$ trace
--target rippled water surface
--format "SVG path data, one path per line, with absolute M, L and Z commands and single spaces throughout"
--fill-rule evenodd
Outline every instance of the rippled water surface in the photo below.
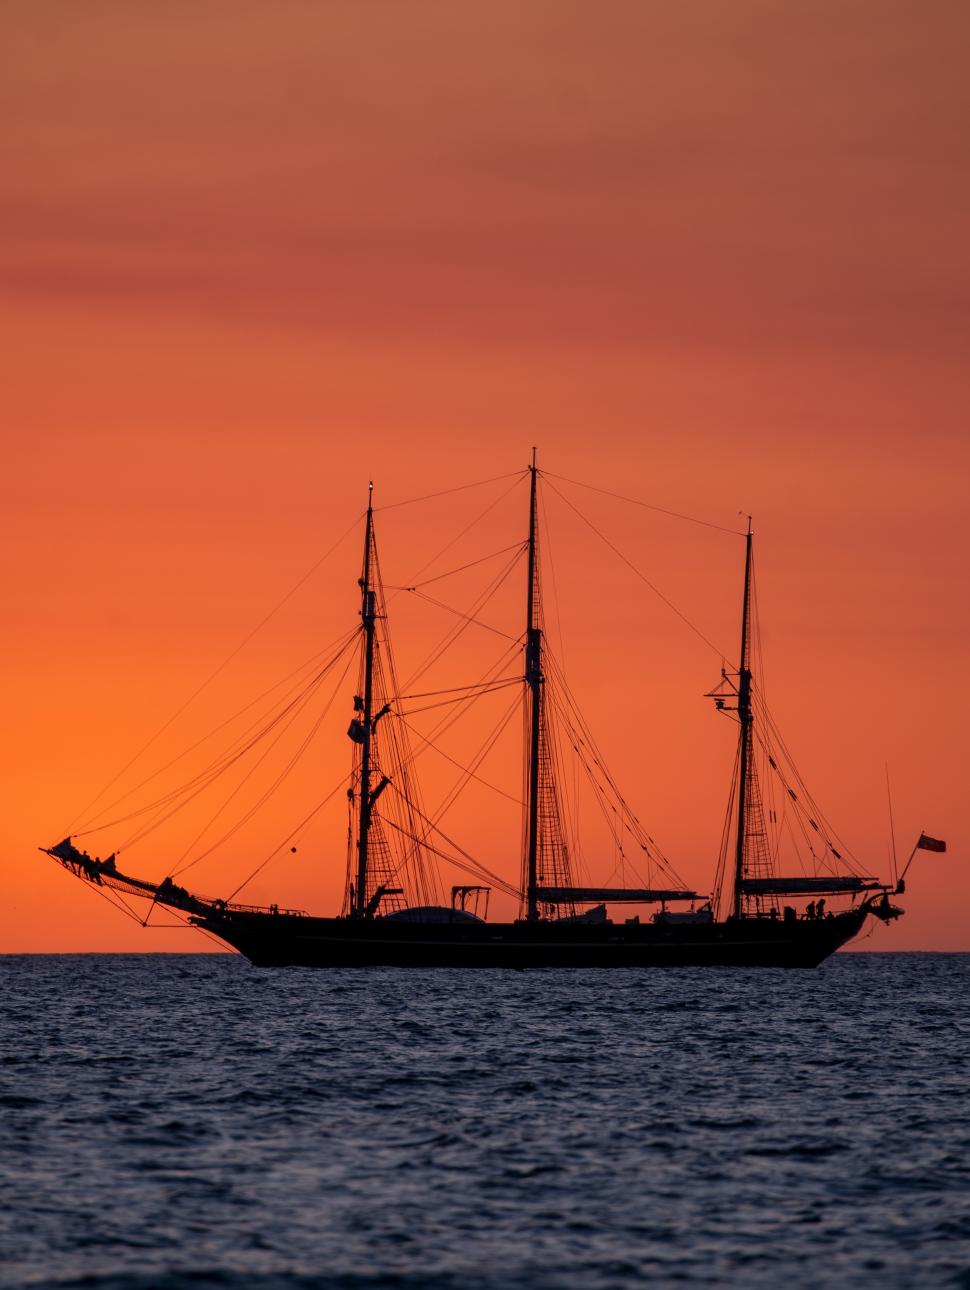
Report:
M 231 956 L 0 956 L 0 1284 L 152 1290 L 217 1286 L 280 1290 L 308 1287 L 550 1288 L 590 1290 L 651 1284 L 970 1286 L 970 955 L 841 955 L 814 972 L 719 970 L 460 972 L 258 970 Z

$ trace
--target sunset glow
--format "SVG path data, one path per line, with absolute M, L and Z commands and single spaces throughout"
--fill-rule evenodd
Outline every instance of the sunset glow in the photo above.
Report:
M 489 554 L 526 537 L 524 474 L 533 444 L 550 478 L 541 498 L 550 641 L 631 805 L 687 881 L 709 889 L 733 765 L 733 733 L 703 699 L 737 649 L 743 549 L 740 513 L 753 515 L 768 700 L 806 779 L 854 853 L 888 875 L 887 766 L 901 860 L 923 830 L 949 841 L 947 854 L 918 856 L 899 924 L 878 927 L 859 948 L 969 950 L 964 676 L 970 625 L 967 407 L 967 7 L 723 4 L 506 4 L 129 6 L 104 0 L 92 5 L 13 4 L 5 13 L 4 396 L 5 884 L 0 951 L 214 949 L 196 931 L 140 929 L 40 854 L 218 668 L 220 673 L 118 782 L 125 790 L 357 622 L 362 510 L 373 478 L 383 576 L 391 588 Z M 199 890 L 218 897 L 251 871 L 349 767 L 350 680 L 285 796 L 246 840 L 224 846 L 192 874 Z M 344 885 L 346 804 L 337 799 L 244 895 L 334 914 Z M 521 815 L 480 792 L 454 818 L 455 835 L 491 868 L 518 878 Z M 399 591 L 390 607 L 401 674 L 409 675 L 449 625 L 446 612 Z M 155 878 L 207 820 L 201 813 L 130 857 Z M 475 680 L 497 651 L 485 632 L 446 668 L 446 681 Z M 489 774 L 514 796 L 521 780 L 515 720 Z M 498 629 L 522 632 L 522 571 L 493 605 Z M 446 793 L 453 767 L 419 762 L 429 801 Z M 583 488 L 585 483 L 720 527 L 706 528 Z M 237 648 L 330 548 L 332 552 L 242 649 Z M 396 504 L 501 475 L 511 477 L 407 506 Z M 625 565 L 570 508 L 571 502 L 626 556 Z M 709 642 L 705 643 L 634 573 L 631 563 Z M 447 555 L 440 548 L 495 503 Z

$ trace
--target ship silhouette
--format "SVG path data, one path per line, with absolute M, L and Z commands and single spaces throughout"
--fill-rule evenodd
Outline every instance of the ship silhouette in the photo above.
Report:
M 40 850 L 131 912 L 128 897 L 142 898 L 237 950 L 257 966 L 346 967 L 352 966 L 517 968 L 694 966 L 813 967 L 858 935 L 870 917 L 888 922 L 904 913 L 891 899 L 904 890 L 904 874 L 890 882 L 873 876 L 840 844 L 810 795 L 766 707 L 752 664 L 752 642 L 757 629 L 753 592 L 753 533 L 749 519 L 745 539 L 738 666 L 724 667 L 709 698 L 737 727 L 737 746 L 721 851 L 708 892 L 687 886 L 628 805 L 574 701 L 544 631 L 539 552 L 538 470 L 534 452 L 528 471 L 528 536 L 513 548 L 525 567 L 524 624 L 511 674 L 494 673 L 470 685 L 418 695 L 443 706 L 468 704 L 503 688 L 520 694 L 524 710 L 522 833 L 517 879 L 489 869 L 425 810 L 417 782 L 407 706 L 416 696 L 402 694 L 396 680 L 376 538 L 372 486 L 364 519 L 360 621 L 318 675 L 325 675 L 356 650 L 359 665 L 348 732 L 353 766 L 345 783 L 350 816 L 343 907 L 330 917 L 274 904 L 263 907 L 201 896 L 176 881 L 177 871 L 155 883 L 124 871 L 115 852 L 105 860 L 90 857 L 77 834 Z M 640 873 L 640 880 L 622 886 L 577 879 L 563 799 L 563 748 L 569 749 L 588 778 L 624 855 L 623 873 Z M 200 790 L 198 777 L 144 808 L 149 821 L 167 818 Z M 489 897 L 494 889 L 516 897 L 519 917 L 503 922 L 488 918 Z M 800 843 L 799 872 L 778 872 L 780 829 Z M 455 864 L 469 880 L 452 885 L 450 903 L 441 899 L 440 867 Z M 205 773 L 211 783 L 236 759 L 232 748 Z M 944 844 L 922 833 L 913 850 L 943 850 Z M 474 778 L 489 745 L 463 769 Z M 274 731 L 275 719 L 253 736 L 253 745 Z

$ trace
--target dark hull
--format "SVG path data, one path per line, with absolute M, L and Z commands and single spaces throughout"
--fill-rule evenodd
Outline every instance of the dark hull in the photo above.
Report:
M 821 920 L 780 921 L 752 918 L 705 924 L 606 924 L 583 925 L 558 923 L 432 924 L 305 917 L 270 913 L 218 911 L 191 921 L 234 947 L 257 966 L 356 967 L 360 966 L 505 968 L 756 967 L 813 968 L 855 936 L 860 930 L 868 911 L 858 909 Z

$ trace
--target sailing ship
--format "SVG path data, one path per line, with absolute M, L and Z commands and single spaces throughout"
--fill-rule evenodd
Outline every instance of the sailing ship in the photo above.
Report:
M 750 519 L 744 539 L 739 665 L 726 667 L 710 696 L 717 710 L 737 723 L 736 757 L 718 865 L 710 891 L 695 891 L 685 884 L 624 799 L 562 677 L 544 629 L 539 554 L 538 470 L 534 451 L 528 471 L 528 536 L 516 549 L 525 561 L 525 630 L 517 639 L 513 676 L 491 676 L 455 692 L 464 702 L 513 684 L 524 700 L 523 823 L 518 883 L 490 870 L 441 828 L 441 813 L 429 814 L 421 803 L 405 710 L 391 655 L 386 598 L 378 561 L 372 486 L 364 519 L 360 620 L 338 654 L 353 646 L 359 653 L 358 680 L 349 730 L 354 762 L 346 787 L 350 815 L 343 908 L 330 917 L 278 905 L 258 906 L 197 895 L 169 875 L 155 883 L 122 870 L 118 853 L 92 859 L 75 834 L 41 850 L 78 878 L 125 904 L 140 897 L 234 949 L 258 966 L 343 967 L 353 966 L 542 968 L 688 966 L 813 967 L 858 935 L 871 917 L 889 923 L 904 912 L 892 899 L 905 889 L 905 871 L 889 882 L 870 875 L 842 846 L 808 793 L 765 705 L 753 667 L 753 537 Z M 591 776 L 624 862 L 621 870 L 647 875 L 622 887 L 578 881 L 563 805 L 561 739 L 553 728 L 556 711 L 565 716 L 565 741 Z M 172 813 L 221 773 L 234 759 L 233 750 L 183 787 L 145 807 L 149 824 Z M 804 842 L 799 873 L 778 873 L 781 823 Z M 516 896 L 518 917 L 502 921 L 488 919 L 489 896 L 495 888 Z M 450 904 L 440 899 L 439 861 L 453 864 L 477 881 L 452 885 Z M 919 849 L 942 850 L 946 845 L 922 833 L 909 861 Z M 482 757 L 463 769 L 476 778 Z M 631 847 L 645 870 L 628 863 Z M 623 906 L 641 911 L 622 918 Z

